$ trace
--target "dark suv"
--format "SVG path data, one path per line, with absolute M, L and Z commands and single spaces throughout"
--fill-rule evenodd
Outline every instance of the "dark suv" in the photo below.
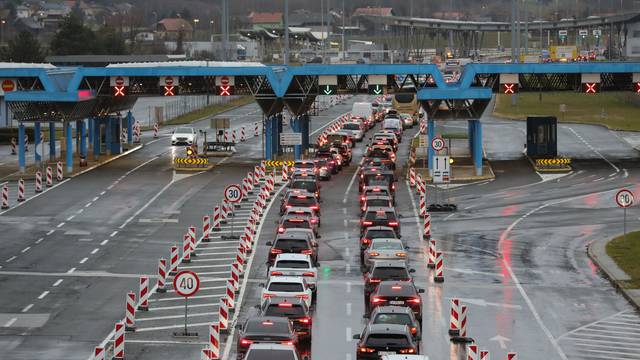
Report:
M 286 317 L 291 321 L 293 328 L 297 335 L 302 338 L 311 339 L 312 319 L 309 309 L 306 304 L 305 300 L 298 298 L 290 298 L 274 297 L 266 300 L 263 304 L 261 311 L 261 316 L 275 316 Z
M 364 291 L 365 301 L 365 306 L 368 306 L 370 295 L 382 281 L 405 281 L 410 282 L 413 280 L 410 274 L 416 271 L 412 269 L 408 269 L 406 262 L 402 260 L 377 260 L 379 261 L 374 261 L 370 271 L 364 274 L 364 283 L 365 287 Z
M 247 319 L 245 323 L 239 327 L 239 332 L 237 346 L 237 359 L 243 359 L 250 345 L 256 343 L 285 343 L 293 345 L 297 348 L 299 346 L 298 342 L 298 338 L 291 324 L 287 318 L 283 317 L 269 316 L 263 317 L 252 317 Z
M 286 231 L 282 234 L 278 234 L 273 242 L 267 242 L 266 245 L 271 247 L 269 252 L 268 263 L 273 264 L 277 255 L 283 253 L 296 253 L 309 255 L 314 263 L 317 263 L 317 250 L 318 244 L 303 233 L 295 231 Z
M 413 312 L 409 307 L 401 306 L 379 306 L 373 309 L 369 317 L 369 324 L 395 324 L 408 326 L 411 333 L 415 341 L 419 344 L 421 337 L 421 323 L 416 318 Z
M 409 327 L 405 325 L 387 324 L 370 324 L 366 326 L 361 335 L 354 335 L 353 338 L 359 340 L 357 344 L 357 351 L 356 360 L 378 360 L 382 355 L 389 354 L 418 354 L 418 345 L 414 340 L 411 334 Z
M 367 312 L 369 312 L 376 307 L 384 305 L 401 306 L 409 307 L 412 310 L 418 321 L 422 321 L 422 302 L 420 294 L 424 293 L 424 289 L 417 289 L 412 281 L 382 281 L 373 292 L 370 297 L 370 300 Z
M 394 229 L 398 238 L 401 237 L 400 223 L 394 207 L 368 207 L 361 219 L 360 226 L 360 234 L 363 235 L 366 229 L 371 226 L 387 226 Z

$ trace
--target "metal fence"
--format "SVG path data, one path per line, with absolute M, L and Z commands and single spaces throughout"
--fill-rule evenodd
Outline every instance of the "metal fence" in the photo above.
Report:
M 144 118 L 147 118 L 146 124 L 150 126 L 155 122 L 162 123 L 181 116 L 188 113 L 199 110 L 208 106 L 225 104 L 238 98 L 240 96 L 225 96 L 227 97 L 208 95 L 191 95 L 187 96 L 181 96 L 167 100 L 164 98 L 157 102 L 149 98 L 149 104 L 143 105 L 142 112 L 136 111 L 140 117 L 141 123 L 145 123 Z

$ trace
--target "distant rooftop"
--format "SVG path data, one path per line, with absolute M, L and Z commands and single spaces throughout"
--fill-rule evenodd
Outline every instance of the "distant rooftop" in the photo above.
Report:
M 110 64 L 117 63 L 148 62 L 165 62 L 169 61 L 182 60 L 186 59 L 186 55 L 173 55 L 158 54 L 154 55 L 74 55 L 52 56 L 47 56 L 45 60 L 57 66 L 76 66 L 99 67 L 104 67 Z
M 234 62 L 226 61 L 228 62 L 218 61 L 194 61 L 186 60 L 184 61 L 151 62 L 121 63 L 108 65 L 107 67 L 112 68 L 144 67 L 264 67 L 264 64 L 256 62 Z

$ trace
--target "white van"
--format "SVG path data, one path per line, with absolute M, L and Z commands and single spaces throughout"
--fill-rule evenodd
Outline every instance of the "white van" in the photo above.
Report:
M 372 104 L 368 102 L 355 102 L 352 107 L 351 116 L 358 116 L 367 119 L 371 122 L 373 119 L 374 112 Z

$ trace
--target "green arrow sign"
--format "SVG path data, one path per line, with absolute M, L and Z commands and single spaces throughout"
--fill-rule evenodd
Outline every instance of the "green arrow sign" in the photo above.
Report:
M 382 87 L 378 84 L 374 85 L 370 85 L 369 88 L 369 93 L 372 94 L 379 95 L 383 93 L 383 87 Z
M 326 85 L 323 91 L 325 95 L 331 95 L 333 92 L 333 90 L 330 85 Z

